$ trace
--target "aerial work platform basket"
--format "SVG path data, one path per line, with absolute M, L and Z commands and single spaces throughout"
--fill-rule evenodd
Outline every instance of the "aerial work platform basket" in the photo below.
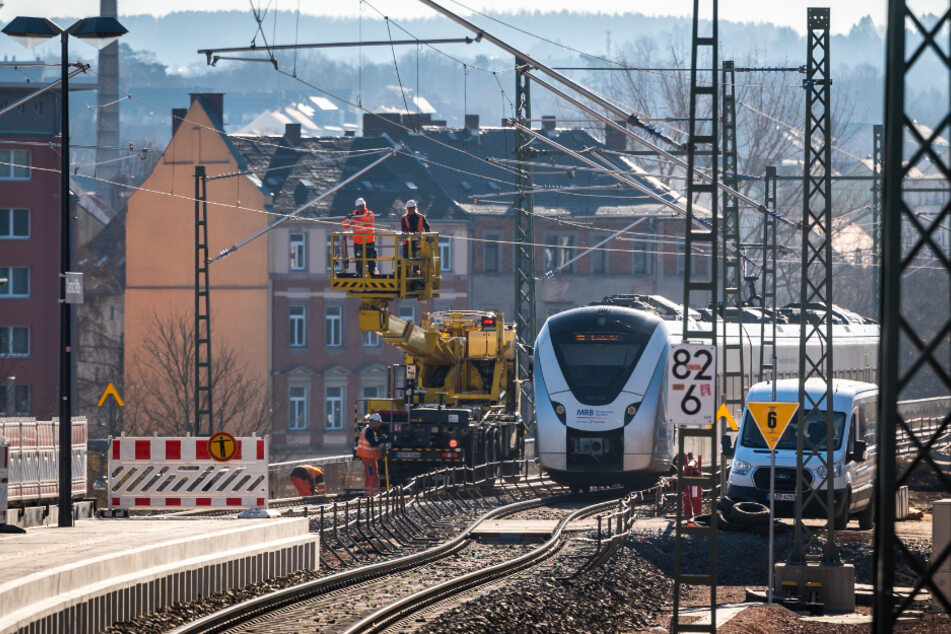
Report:
M 348 295 L 371 299 L 431 299 L 439 296 L 441 268 L 439 258 L 438 233 L 398 234 L 386 232 L 368 234 L 347 232 L 331 233 L 331 289 L 346 291 Z M 375 239 L 373 243 L 355 244 L 355 237 L 365 242 L 370 235 Z

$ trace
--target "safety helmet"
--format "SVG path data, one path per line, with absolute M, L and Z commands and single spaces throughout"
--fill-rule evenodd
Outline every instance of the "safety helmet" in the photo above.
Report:
M 412 200 L 407 201 L 405 206 L 408 209 L 417 207 L 416 201 L 411 199 Z
M 360 197 L 355 200 L 355 201 L 354 205 L 357 207 L 366 205 L 366 201 L 361 197 Z
M 382 418 L 380 414 L 376 413 L 375 413 L 370 416 L 370 422 L 371 422 L 375 421 L 382 422 Z

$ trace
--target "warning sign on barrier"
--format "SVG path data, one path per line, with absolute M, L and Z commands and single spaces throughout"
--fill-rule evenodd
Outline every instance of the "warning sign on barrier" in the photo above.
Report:
M 235 457 L 239 445 L 234 436 L 226 432 L 220 431 L 215 433 L 209 438 L 208 445 L 208 449 L 212 459 L 222 462 L 228 461 Z

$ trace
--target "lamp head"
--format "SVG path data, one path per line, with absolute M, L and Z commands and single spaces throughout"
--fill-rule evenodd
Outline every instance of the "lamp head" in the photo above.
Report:
M 64 30 L 49 19 L 37 17 L 25 17 L 21 16 L 15 18 L 3 28 L 2 32 L 21 44 L 32 49 L 49 39 L 61 34 Z
M 80 20 L 67 30 L 70 34 L 82 40 L 98 49 L 104 48 L 128 32 L 115 17 L 99 17 L 85 18 Z

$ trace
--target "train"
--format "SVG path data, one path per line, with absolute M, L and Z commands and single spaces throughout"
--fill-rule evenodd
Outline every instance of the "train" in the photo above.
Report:
M 541 468 L 555 481 L 576 488 L 615 483 L 634 488 L 648 487 L 671 469 L 676 447 L 676 432 L 667 415 L 666 365 L 670 345 L 681 342 L 683 306 L 658 295 L 615 295 L 590 305 L 567 310 L 548 317 L 533 347 L 536 454 Z M 875 382 L 879 328 L 878 323 L 833 305 L 834 377 Z M 743 337 L 744 383 L 747 387 L 759 381 L 762 307 L 739 307 L 741 324 L 718 322 L 718 356 L 723 354 L 724 341 L 731 344 Z M 775 379 L 798 377 L 801 307 L 789 304 L 778 311 L 775 341 Z M 719 388 L 729 398 L 742 403 L 741 384 L 736 379 Z M 687 319 L 709 323 L 711 312 L 689 309 Z M 816 319 L 819 306 L 806 306 L 806 319 Z

